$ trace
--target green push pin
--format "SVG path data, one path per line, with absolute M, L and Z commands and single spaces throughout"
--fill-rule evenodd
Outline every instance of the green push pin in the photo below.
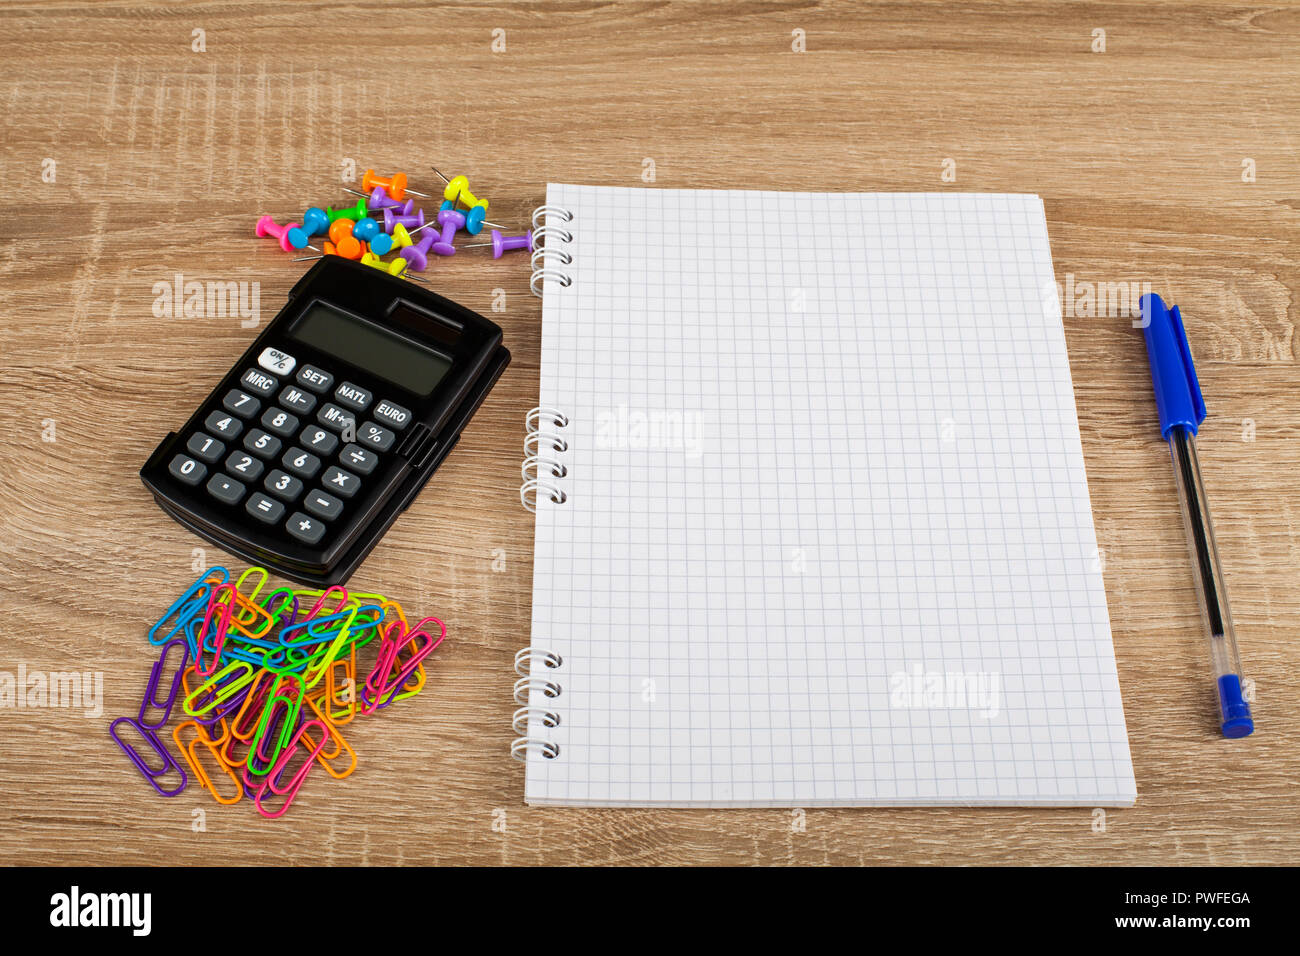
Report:
M 347 218 L 358 221 L 367 217 L 369 213 L 366 208 L 364 200 L 358 200 L 355 206 L 340 210 L 327 209 L 328 218 L 331 223 L 340 218 Z

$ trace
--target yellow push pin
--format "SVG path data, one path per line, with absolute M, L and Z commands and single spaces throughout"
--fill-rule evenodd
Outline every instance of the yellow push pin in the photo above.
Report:
M 409 232 L 404 225 L 399 223 L 394 226 L 392 234 L 393 244 L 393 249 L 398 250 L 414 244 Z
M 361 263 L 394 276 L 414 280 L 417 278 L 406 274 L 408 263 L 406 259 L 399 257 L 389 262 L 385 262 L 373 253 L 366 252 L 361 258 Z
M 438 176 L 446 181 L 447 185 L 444 191 L 444 199 L 451 201 L 459 201 L 468 208 L 481 207 L 486 210 L 489 205 L 489 200 L 479 200 L 470 190 L 468 179 L 463 175 L 459 175 L 449 180 L 439 171 L 435 168 L 431 167 Z

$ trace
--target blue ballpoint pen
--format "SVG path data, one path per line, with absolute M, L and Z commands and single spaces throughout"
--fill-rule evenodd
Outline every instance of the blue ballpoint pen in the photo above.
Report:
M 1209 639 L 1223 736 L 1233 738 L 1250 735 L 1254 728 L 1249 704 L 1243 694 L 1242 671 L 1219 558 L 1196 452 L 1195 434 L 1207 414 L 1178 306 L 1168 310 L 1159 295 L 1145 294 L 1141 298 L 1145 338 L 1163 439 L 1169 443 L 1187 539 L 1193 561 L 1202 617 Z

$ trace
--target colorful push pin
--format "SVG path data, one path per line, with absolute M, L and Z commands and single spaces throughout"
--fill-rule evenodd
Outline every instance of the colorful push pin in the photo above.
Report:
M 392 250 L 394 242 L 392 237 L 382 232 L 378 232 L 375 236 L 368 241 L 370 251 L 377 255 L 382 256 L 387 254 Z
M 470 235 L 477 236 L 485 225 L 501 229 L 506 228 L 498 224 L 489 222 L 485 220 L 486 206 L 475 206 L 466 213 L 466 222 L 465 229 Z M 450 200 L 444 200 L 440 207 L 440 211 L 451 211 L 455 209 L 455 203 Z
M 270 215 L 263 215 L 258 219 L 255 229 L 255 234 L 259 237 L 271 236 L 277 239 L 284 251 L 289 252 L 311 247 L 314 251 L 321 251 L 309 245 L 307 233 L 296 223 L 290 223 L 283 226 L 277 225 Z
M 399 256 L 407 261 L 412 269 L 422 272 L 427 268 L 428 260 L 427 255 L 430 247 L 439 237 L 435 232 L 429 232 L 417 242 L 404 248 L 400 251 Z
M 352 235 L 355 223 L 352 219 L 344 217 L 336 219 L 330 224 L 328 231 L 329 239 L 336 244 L 339 242 L 342 237 Z
M 401 208 L 404 204 L 389 197 L 382 187 L 377 187 L 368 194 L 344 187 L 344 191 L 352 195 L 367 198 L 367 207 L 370 211 L 379 212 L 386 208 Z
M 492 242 L 468 244 L 462 248 L 471 248 L 491 246 L 493 250 L 493 258 L 498 259 L 507 251 L 519 249 L 533 250 L 533 234 L 531 230 L 527 231 L 523 236 L 511 237 L 503 236 L 500 231 L 493 229 L 491 232 Z
M 359 240 L 369 242 L 381 231 L 378 223 L 375 219 L 367 217 L 357 221 L 352 230 L 352 234 Z
M 385 209 L 384 214 L 384 231 L 392 235 L 396 225 L 402 225 L 408 228 L 425 226 L 425 220 L 423 210 L 417 210 L 415 216 L 395 214 L 392 209 Z
M 368 213 L 365 204 L 362 200 L 359 200 L 354 207 L 338 210 L 330 209 L 326 212 L 331 223 L 341 218 L 348 218 L 356 221 L 367 217 Z
M 418 191 L 407 189 L 407 178 L 404 173 L 398 172 L 387 178 L 378 177 L 372 169 L 368 169 L 363 176 L 362 183 L 363 190 L 370 191 L 377 187 L 383 187 L 388 195 L 394 199 L 400 201 L 404 199 L 407 192 L 422 198 L 432 198 Z
M 342 237 L 337 243 L 324 242 L 324 255 L 335 255 L 352 260 L 359 260 L 369 252 L 365 243 L 360 242 L 350 235 Z M 292 261 L 308 261 L 322 258 L 324 256 L 310 256 L 306 257 L 297 257 Z
M 330 222 L 326 212 L 318 207 L 311 207 L 304 212 L 302 227 L 308 237 L 324 234 L 327 232 Z
M 432 246 L 433 251 L 440 255 L 448 256 L 456 254 L 453 242 L 456 231 L 465 225 L 465 216 L 455 210 L 438 212 L 438 221 L 442 226 L 442 233 L 439 239 Z
M 461 175 L 449 179 L 435 167 L 431 167 L 435 173 L 447 183 L 444 193 L 444 199 L 452 201 L 459 201 L 468 207 L 482 206 L 486 209 L 489 204 L 487 200 L 480 200 L 469 191 L 469 184 L 467 178 Z
M 413 242 L 406 228 L 400 224 L 396 224 L 392 236 L 395 248 L 399 250 L 413 244 Z

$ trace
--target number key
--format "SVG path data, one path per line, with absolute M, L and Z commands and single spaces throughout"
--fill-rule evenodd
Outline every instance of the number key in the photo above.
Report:
M 196 457 L 210 464 L 216 462 L 225 451 L 224 443 L 212 437 L 201 432 L 196 432 L 187 443 L 187 450 Z
M 187 456 L 178 454 L 173 459 L 169 466 L 169 471 L 174 477 L 188 485 L 197 486 L 207 473 L 206 467 L 194 459 Z
M 305 479 L 310 479 L 320 470 L 321 460 L 316 456 L 297 447 L 291 447 L 282 457 L 281 462 L 290 472 Z
M 302 481 L 283 471 L 277 469 L 270 472 L 264 482 L 264 487 L 273 495 L 285 501 L 293 501 L 301 494 L 303 487 Z
M 272 407 L 266 410 L 261 419 L 262 426 L 269 431 L 281 437 L 290 437 L 297 430 L 299 423 L 298 418 L 284 409 Z
M 241 478 L 249 480 L 253 480 L 260 476 L 265 466 L 260 460 L 246 453 L 239 451 L 235 451 L 225 460 L 225 466 L 227 470 Z
M 308 425 L 299 436 L 300 443 L 314 453 L 321 455 L 330 455 L 338 445 L 339 438 L 327 429 Z
M 214 411 L 206 418 L 205 425 L 207 430 L 224 438 L 233 438 L 239 435 L 243 428 L 242 424 L 234 415 L 220 411 Z
M 241 390 L 230 389 L 223 400 L 223 406 L 228 410 L 246 419 L 255 415 L 261 406 L 261 402 L 256 398 Z
M 278 454 L 282 444 L 280 439 L 260 429 L 252 429 L 245 437 L 243 443 L 246 449 L 263 458 L 271 458 Z

